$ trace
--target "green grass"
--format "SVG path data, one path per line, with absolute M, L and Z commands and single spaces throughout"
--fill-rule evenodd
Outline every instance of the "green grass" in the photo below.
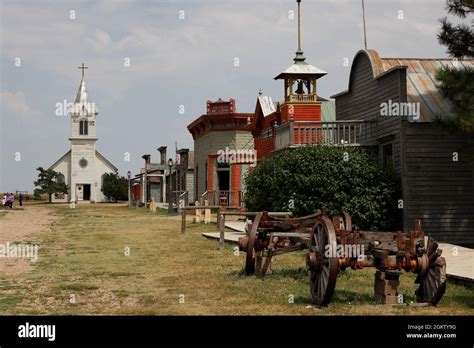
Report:
M 40 242 L 39 258 L 32 271 L 26 274 L 11 276 L 0 275 L 0 310 L 2 314 L 113 314 L 206 315 L 264 314 L 351 315 L 357 314 L 378 315 L 402 314 L 413 315 L 474 315 L 474 290 L 449 283 L 445 296 L 437 307 L 384 306 L 376 304 L 373 298 L 373 277 L 375 270 L 371 268 L 355 271 L 349 269 L 339 275 L 333 300 L 328 308 L 314 308 L 311 304 L 304 252 L 285 254 L 274 259 L 273 274 L 263 278 L 242 275 L 245 253 L 234 256 L 234 246 L 228 244 L 224 251 L 218 250 L 218 242 L 205 239 L 200 234 L 205 231 L 215 231 L 215 225 L 192 224 L 189 220 L 185 236 L 180 233 L 180 217 L 149 213 L 141 209 L 129 209 L 123 205 L 109 204 L 81 205 L 72 210 L 66 205 L 53 205 L 49 207 L 57 217 L 50 230 L 39 236 Z M 402 274 L 400 289 L 407 303 L 415 300 L 415 274 Z M 69 303 L 73 294 L 77 302 Z M 294 297 L 294 303 L 289 303 L 289 296 Z

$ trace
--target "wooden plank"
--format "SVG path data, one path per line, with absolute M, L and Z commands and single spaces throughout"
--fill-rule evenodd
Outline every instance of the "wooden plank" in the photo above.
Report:
M 186 209 L 182 209 L 181 212 L 182 219 L 181 220 L 181 233 L 184 234 L 185 234 L 186 226 Z
M 225 233 L 225 215 L 221 213 L 219 215 L 219 224 L 220 240 L 219 244 L 220 248 L 220 250 L 223 250 L 225 246 L 225 237 L 224 239 Z

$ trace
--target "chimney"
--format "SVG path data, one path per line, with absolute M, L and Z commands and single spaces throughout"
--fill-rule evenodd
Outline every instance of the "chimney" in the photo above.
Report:
M 160 155 L 160 164 L 166 164 L 167 162 L 167 146 L 162 146 L 157 149 L 159 151 Z
M 147 164 L 150 164 L 150 160 L 151 156 L 150 154 L 146 154 L 141 157 L 145 160 L 146 165 Z

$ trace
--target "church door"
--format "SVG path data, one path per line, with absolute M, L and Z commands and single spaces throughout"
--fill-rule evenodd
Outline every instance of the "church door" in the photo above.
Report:
M 83 186 L 85 185 L 79 184 L 77 185 L 76 186 L 76 193 L 77 199 L 78 201 L 82 201 L 83 199 Z

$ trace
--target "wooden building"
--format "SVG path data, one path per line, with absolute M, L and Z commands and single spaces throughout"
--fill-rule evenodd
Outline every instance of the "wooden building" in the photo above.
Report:
M 210 204 L 220 204 L 239 208 L 243 203 L 242 193 L 243 189 L 243 179 L 252 163 L 241 159 L 236 156 L 232 157 L 232 153 L 253 155 L 253 141 L 251 133 L 245 127 L 252 121 L 253 113 L 237 113 L 234 98 L 227 101 L 220 99 L 215 102 L 207 101 L 207 112 L 188 125 L 188 129 L 194 140 L 194 196 L 196 200 L 208 200 Z M 231 156 L 221 156 L 228 154 Z
M 187 204 L 194 201 L 194 152 L 184 148 L 176 150 L 176 159 L 171 167 L 171 172 L 168 164 L 167 151 L 167 146 L 162 146 L 157 149 L 160 154 L 160 161 L 156 163 L 151 162 L 151 155 L 143 155 L 145 161 L 144 166 L 140 169 L 140 173 L 135 176 L 132 181 L 132 192 L 135 203 L 138 199 L 139 204 L 149 203 L 153 198 L 156 203 L 168 203 L 170 197 L 169 193 L 171 189 L 171 200 L 176 206 L 181 196 Z M 146 189 L 144 189 L 146 182 Z
M 379 160 L 383 165 L 392 167 L 402 183 L 403 227 L 408 230 L 416 218 L 422 218 L 424 229 L 438 241 L 469 245 L 474 245 L 474 138 L 465 134 L 448 132 L 435 120 L 450 117 L 450 103 L 439 93 L 435 76 L 436 70 L 446 66 L 457 68 L 468 66 L 474 67 L 474 60 L 455 62 L 451 59 L 381 58 L 375 50 L 361 50 L 354 57 L 349 78 L 349 85 L 347 90 L 333 96 L 336 100 L 337 122 L 362 122 L 371 124 L 372 133 L 362 132 L 362 142 L 375 148 Z

